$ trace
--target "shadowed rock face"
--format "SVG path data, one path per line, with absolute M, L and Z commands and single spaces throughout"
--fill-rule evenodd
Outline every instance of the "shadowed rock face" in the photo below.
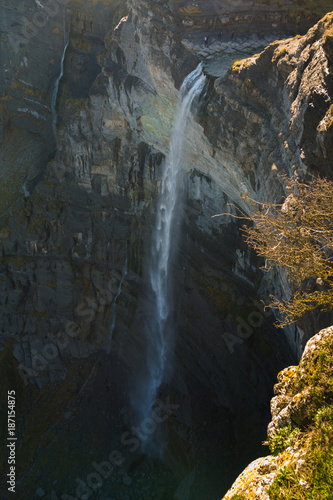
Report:
M 259 268 L 261 263 L 243 242 L 237 220 L 227 217 L 211 219 L 212 214 L 233 211 L 228 202 L 249 210 L 242 195 L 247 193 L 259 200 L 280 200 L 285 191 L 275 172 L 288 173 L 305 168 L 331 172 L 330 100 L 332 96 L 330 18 L 325 19 L 305 37 L 274 43 L 261 54 L 233 67 L 224 78 L 207 78 L 207 91 L 196 120 L 189 121 L 182 168 L 182 197 L 177 224 L 179 236 L 173 254 L 174 319 L 176 339 L 169 380 L 161 387 L 159 397 L 168 411 L 152 432 L 155 438 L 169 436 L 164 463 L 140 455 L 129 398 L 136 378 L 145 365 L 145 342 L 142 333 L 150 313 L 151 295 L 147 279 L 156 196 L 167 153 L 179 88 L 185 76 L 199 63 L 198 53 L 205 48 L 181 30 L 175 3 L 130 1 L 127 12 L 122 2 L 72 2 L 66 16 L 64 7 L 50 20 L 53 35 L 61 38 L 57 46 L 41 28 L 36 35 L 39 45 L 29 38 L 28 65 L 20 65 L 23 48 L 7 64 L 1 102 L 3 140 L 0 155 L 0 176 L 10 186 L 1 202 L 1 265 L 0 269 L 2 365 L 8 368 L 4 379 L 14 383 L 20 398 L 19 424 L 23 445 L 19 487 L 32 497 L 39 486 L 46 494 L 82 496 L 90 474 L 117 449 L 126 459 L 95 490 L 93 498 L 166 498 L 207 498 L 222 495 L 237 472 L 259 451 L 254 446 L 264 438 L 271 388 L 276 372 L 299 355 L 302 331 L 296 329 L 285 336 L 275 333 L 272 317 L 265 317 L 257 301 L 273 292 L 289 293 L 289 284 L 278 274 L 263 275 Z M 51 129 L 51 99 L 66 39 L 59 25 L 71 31 L 57 103 L 58 124 L 55 150 Z M 26 6 L 33 15 L 34 2 L 6 6 L 7 19 L 18 19 Z M 232 38 L 233 50 L 252 35 L 244 34 Z M 45 121 L 31 114 L 42 102 Z M 27 73 L 37 58 L 40 72 Z M 50 57 L 54 57 L 57 70 L 47 70 Z M 110 338 L 110 328 L 116 313 L 116 325 Z

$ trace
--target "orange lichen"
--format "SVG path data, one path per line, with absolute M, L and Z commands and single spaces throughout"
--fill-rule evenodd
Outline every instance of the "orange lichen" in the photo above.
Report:
M 191 4 L 189 5 L 188 5 L 179 9 L 179 13 L 184 15 L 198 15 L 202 14 L 202 10 L 195 4 Z

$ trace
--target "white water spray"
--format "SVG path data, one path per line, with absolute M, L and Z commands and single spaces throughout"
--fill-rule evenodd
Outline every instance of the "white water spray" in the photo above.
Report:
M 165 379 L 170 361 L 170 356 L 173 345 L 173 330 L 170 319 L 171 306 L 172 300 L 170 292 L 169 273 L 170 255 L 172 247 L 173 228 L 178 196 L 179 174 L 181 166 L 182 154 L 186 137 L 186 125 L 191 113 L 191 107 L 193 100 L 201 94 L 206 79 L 202 71 L 203 67 L 201 63 L 193 72 L 186 77 L 181 87 L 173 133 L 170 142 L 170 147 L 161 183 L 161 190 L 157 208 L 156 225 L 154 233 L 150 269 L 150 278 L 152 289 L 154 293 L 154 311 L 147 338 L 147 356 L 148 370 L 142 385 L 139 390 L 140 396 L 136 405 L 140 413 L 140 418 L 146 418 L 151 416 L 152 407 L 159 388 Z
M 55 83 L 54 91 L 53 92 L 51 105 L 52 111 L 53 120 L 52 121 L 52 126 L 54 137 L 56 137 L 56 131 L 57 117 L 56 106 L 60 82 L 63 76 L 64 70 L 64 62 L 66 54 L 70 39 L 70 30 L 68 33 L 67 41 L 65 44 L 61 60 L 60 71 L 59 75 Z M 64 19 L 64 33 L 66 33 L 66 24 Z

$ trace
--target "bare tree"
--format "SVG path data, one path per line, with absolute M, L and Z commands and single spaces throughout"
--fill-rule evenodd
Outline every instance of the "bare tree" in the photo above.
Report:
M 247 242 L 258 254 L 266 259 L 265 270 L 269 270 L 274 266 L 282 267 L 285 271 L 294 291 L 290 300 L 282 300 L 270 295 L 271 302 L 269 306 L 279 310 L 283 317 L 278 326 L 282 327 L 291 323 L 302 316 L 306 312 L 320 307 L 324 310 L 329 310 L 333 308 L 333 182 L 323 178 L 314 177 L 308 182 L 302 182 L 298 179 L 284 178 L 288 195 L 283 204 L 262 203 L 246 198 L 252 209 L 250 217 L 242 213 L 239 218 L 254 222 L 243 226 L 243 230 Z

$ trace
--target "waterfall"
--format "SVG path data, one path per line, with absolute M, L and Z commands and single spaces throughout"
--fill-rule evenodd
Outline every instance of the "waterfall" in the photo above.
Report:
M 60 67 L 60 71 L 59 75 L 56 80 L 54 90 L 53 92 L 51 105 L 52 111 L 53 120 L 52 121 L 52 126 L 54 137 L 56 137 L 56 129 L 57 119 L 56 104 L 58 95 L 59 85 L 60 82 L 63 76 L 64 68 L 64 62 L 66 54 L 70 39 L 70 30 L 68 33 L 67 42 L 65 42 L 64 49 L 62 55 Z M 64 35 L 66 32 L 66 23 L 64 18 Z
M 172 297 L 170 291 L 170 280 L 169 275 L 170 255 L 172 248 L 174 223 L 179 187 L 179 174 L 184 146 L 186 139 L 186 125 L 191 113 L 191 107 L 193 100 L 201 94 L 206 80 L 202 71 L 203 67 L 201 63 L 194 71 L 187 76 L 181 86 L 173 132 L 170 141 L 170 146 L 161 183 L 159 199 L 157 204 L 156 223 L 153 238 L 150 266 L 150 280 L 153 293 L 152 315 L 147 334 L 147 372 L 136 396 L 136 406 L 139 410 L 140 418 L 144 419 L 151 416 L 152 407 L 159 388 L 165 379 L 169 366 L 173 345 L 173 331 L 171 317 L 171 309 Z

